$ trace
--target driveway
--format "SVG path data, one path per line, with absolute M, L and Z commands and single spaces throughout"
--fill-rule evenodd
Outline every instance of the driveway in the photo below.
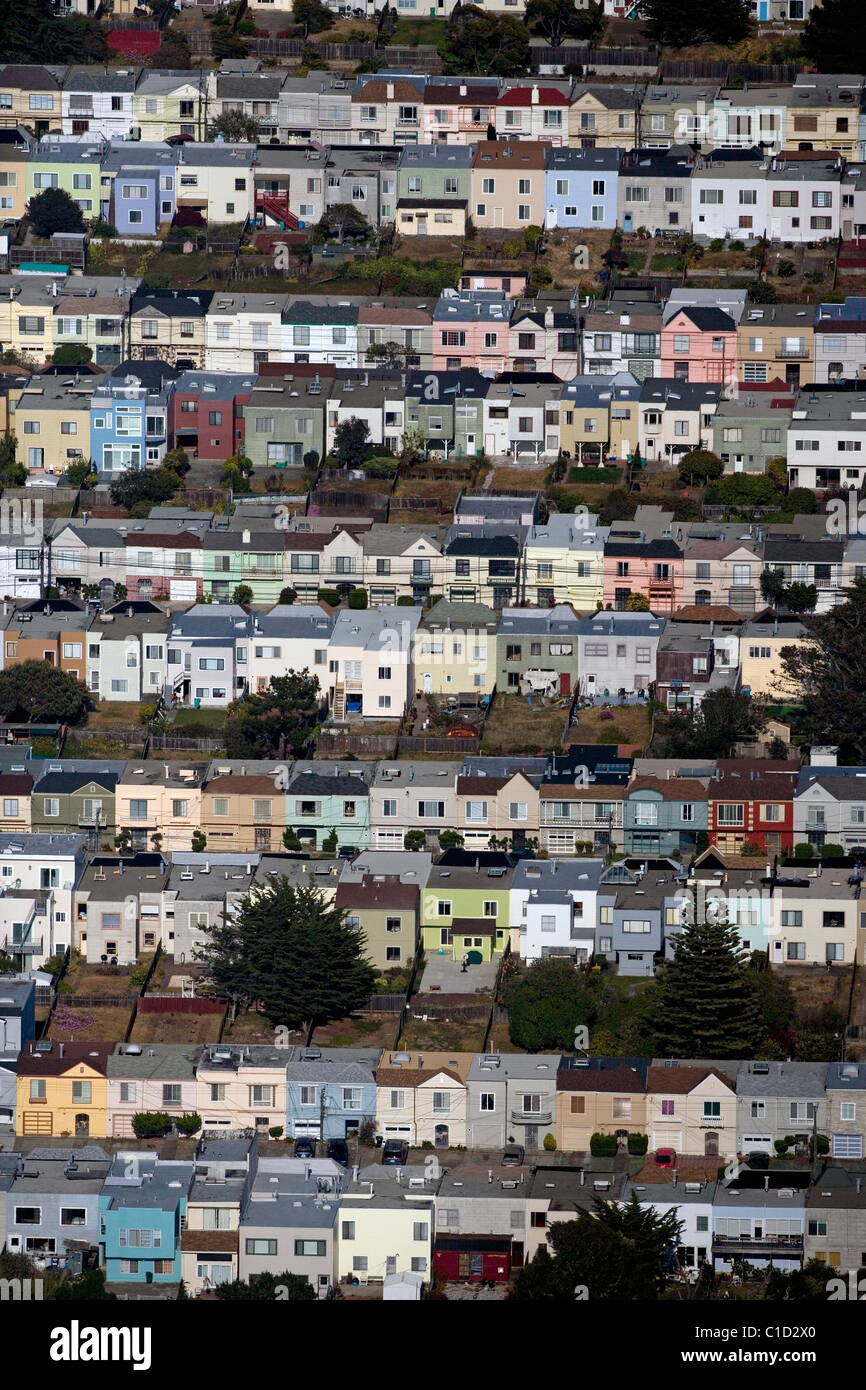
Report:
M 460 965 L 449 956 L 430 953 L 425 956 L 425 963 L 419 994 L 437 993 L 471 995 L 483 990 L 492 991 L 496 982 L 497 963 L 470 964 L 464 974 Z

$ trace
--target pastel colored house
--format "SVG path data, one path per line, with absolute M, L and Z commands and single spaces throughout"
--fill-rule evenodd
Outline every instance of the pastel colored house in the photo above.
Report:
M 190 1162 L 164 1160 L 157 1155 L 121 1151 L 116 1153 L 99 1202 L 100 1226 L 100 1250 L 107 1283 L 178 1284 L 181 1277 L 181 1234 L 186 1220 L 186 1206 L 194 1175 L 194 1165 Z
M 514 870 L 510 856 L 498 852 L 449 849 L 431 869 L 422 903 L 422 939 L 425 950 L 448 955 L 457 961 L 475 957 L 487 963 L 505 949 L 509 926 L 509 892 Z
M 432 78 L 425 83 L 423 97 L 424 139 L 432 142 L 462 145 L 471 145 L 480 140 L 488 138 L 495 119 L 495 106 L 500 88 L 500 80 L 495 78 L 474 77 L 451 82 L 442 81 Z
M 404 235 L 464 235 L 470 193 L 472 152 L 468 146 L 437 144 L 403 147 L 397 170 L 397 200 L 396 223 L 398 232 Z
M 119 1042 L 106 1061 L 108 1084 L 108 1125 L 110 1136 L 134 1138 L 133 1118 L 137 1113 L 148 1112 L 166 1113 L 173 1119 L 181 1115 L 196 1113 L 196 1092 L 194 1054 L 189 1047 L 181 1044 L 153 1044 L 144 1049 Z
M 434 1189 L 431 1181 L 411 1190 L 391 1179 L 382 1180 L 382 1167 L 375 1166 L 361 1171 L 359 1182 L 352 1181 L 345 1188 L 340 1205 L 337 1266 L 340 1279 L 357 1278 L 365 1283 L 383 1281 L 389 1275 L 404 1271 L 415 1274 L 428 1281 L 432 1267 L 433 1235 L 435 1222 Z
M 549 228 L 614 228 L 617 224 L 618 175 L 621 156 L 621 150 L 595 147 L 550 149 L 547 157 L 545 173 L 545 226 Z
M 419 910 L 419 892 L 417 883 L 404 882 L 397 874 L 363 875 L 359 881 L 352 878 L 342 880 L 337 889 L 335 905 L 346 912 L 346 922 L 364 934 L 364 957 L 380 972 L 398 969 L 409 969 L 417 953 Z
M 19 1158 L 20 1166 L 9 1186 L 7 1181 L 0 1189 L 0 1202 L 7 1253 L 28 1258 L 57 1258 L 59 1264 L 66 1263 L 72 1251 L 96 1250 L 99 1239 L 98 1205 L 105 1177 L 109 1170 L 110 1157 L 101 1147 L 90 1145 L 83 1154 L 73 1148 L 57 1149 L 36 1148 L 25 1163 Z
M 567 145 L 568 141 L 569 107 L 568 83 L 565 90 L 547 84 L 514 82 L 495 100 L 494 121 L 497 139 L 546 142 L 551 146 Z
M 546 1056 L 495 1053 L 475 1055 L 466 1078 L 469 1097 L 467 1144 L 470 1148 L 499 1148 L 515 1139 L 529 1151 L 540 1148 L 547 1133 L 553 1133 L 556 1122 L 556 1090 L 560 1057 L 551 1055 Z
M 369 784 L 372 773 L 369 766 L 347 763 L 295 762 L 287 788 L 284 805 L 285 829 L 292 828 L 308 850 L 321 849 L 335 833 L 338 846 L 356 846 L 363 849 L 369 845 Z
M 589 1151 L 591 1136 L 596 1133 L 617 1136 L 620 1148 L 625 1148 L 629 1133 L 647 1134 L 647 1103 L 646 1086 L 649 1064 L 646 1059 L 582 1058 L 562 1056 L 556 1078 L 556 1135 L 558 1148 L 568 1151 Z
M 699 306 L 678 311 L 663 325 L 661 339 L 661 375 L 693 382 L 715 382 L 729 384 L 737 380 L 737 330 L 735 321 L 720 308 Z
M 47 189 L 58 188 L 66 192 L 80 207 L 85 220 L 98 218 L 100 214 L 100 163 L 106 149 L 102 141 L 67 141 L 62 143 L 49 137 L 32 147 L 28 160 L 26 185 L 28 201 Z
M 697 834 L 707 831 L 707 788 L 709 779 L 674 777 L 666 779 L 645 776 L 634 778 L 628 787 L 623 809 L 624 850 L 628 854 L 668 855 L 693 853 L 697 842 Z
M 509 346 L 508 329 L 514 306 L 501 292 L 491 291 L 444 292 L 433 312 L 433 365 L 436 370 L 458 371 L 465 367 L 494 373 L 503 371 L 508 361 Z
M 136 849 L 147 849 L 155 831 L 160 833 L 165 850 L 190 850 L 193 831 L 199 828 L 203 811 L 203 785 L 206 763 L 189 760 L 173 764 L 155 764 L 130 761 L 116 787 L 117 825 L 130 831 L 132 846 Z
M 465 694 L 489 696 L 496 682 L 496 635 L 499 619 L 494 610 L 482 604 L 454 604 L 442 598 L 425 614 L 416 632 L 414 665 L 417 688 L 422 692 L 444 696 Z
M 134 93 L 138 74 L 133 68 L 94 67 L 71 67 L 66 72 L 61 95 L 62 129 L 65 135 L 127 139 L 134 122 Z
M 604 601 L 618 612 L 626 611 L 629 599 L 634 593 L 646 597 L 651 612 L 671 615 L 682 604 L 683 552 L 672 539 L 650 539 L 641 531 L 635 540 L 629 540 L 612 531 L 604 547 Z
M 131 373 L 123 378 L 107 377 L 92 395 L 90 405 L 90 452 L 99 473 L 121 473 L 131 468 L 143 471 L 148 466 L 158 466 L 166 451 L 167 439 L 168 389 L 152 391 Z
M 728 1159 L 737 1155 L 737 1101 L 735 1083 L 719 1069 L 678 1065 L 672 1067 L 650 1066 L 647 1075 L 647 1125 L 651 1149 L 671 1148 L 679 1155 L 705 1155 Z
M 597 528 L 595 516 L 578 513 L 551 513 L 545 524 L 531 527 L 523 544 L 523 592 L 527 600 L 542 608 L 552 603 L 570 605 L 574 610 L 593 612 L 603 600 L 603 548 L 608 528 Z
M 179 370 L 204 369 L 206 345 L 205 319 L 214 291 L 196 289 L 195 293 L 181 290 L 141 290 L 134 295 L 130 307 L 130 350 L 133 358 L 167 361 Z
M 545 211 L 545 173 L 546 145 L 527 140 L 511 140 L 506 137 L 499 142 L 482 141 L 475 145 L 472 167 L 470 216 L 477 227 L 521 230 L 530 225 L 543 226 Z
M 470 1053 L 392 1053 L 385 1052 L 376 1073 L 377 1095 L 376 1127 L 383 1140 L 404 1139 L 414 1148 L 427 1144 L 442 1149 L 466 1144 L 467 1093 L 466 1080 L 474 1055 Z
M 50 1049 L 39 1048 L 33 1043 L 20 1055 L 17 1072 L 17 1115 L 18 1133 L 22 1135 L 74 1135 L 78 1137 L 107 1137 L 107 1059 L 112 1047 L 106 1044 L 51 1042 Z
M 292 1137 L 310 1137 L 322 1140 L 356 1138 L 365 1126 L 376 1120 L 376 1089 L 375 1066 L 378 1059 L 378 1049 L 369 1063 L 349 1059 L 342 1061 L 336 1049 L 329 1058 L 289 1061 L 286 1070 L 286 1133 Z
M 248 1129 L 260 1134 L 275 1126 L 285 1126 L 287 1109 L 286 1084 L 286 1069 L 289 1053 L 275 1059 L 274 1045 L 237 1048 L 208 1045 L 196 1065 L 196 1111 L 201 1115 L 204 1129 L 225 1128 L 231 1130 Z
M 436 838 L 441 831 L 454 828 L 456 812 L 456 777 L 461 764 L 459 760 L 448 762 L 424 762 L 412 767 L 402 762 L 385 760 L 376 766 L 370 791 L 371 849 L 392 851 L 403 849 L 405 833 L 413 829 L 423 829 L 431 847 L 437 843 Z

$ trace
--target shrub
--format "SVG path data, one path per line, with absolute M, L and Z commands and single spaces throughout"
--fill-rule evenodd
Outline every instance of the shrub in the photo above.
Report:
M 196 1112 L 186 1112 L 175 1119 L 175 1126 L 179 1134 L 186 1137 L 190 1137 L 198 1131 L 202 1126 L 201 1116 Z
M 830 842 L 826 842 L 821 848 L 821 855 L 822 859 L 833 857 L 841 857 L 845 852 L 842 845 Z
M 284 1130 L 283 1126 L 271 1126 L 268 1131 L 270 1137 L 274 1140 L 278 1140 L 283 1136 Z
M 590 1142 L 590 1152 L 593 1157 L 615 1157 L 618 1151 L 618 1142 L 616 1136 L 596 1132 L 591 1135 Z
M 799 843 L 794 848 L 794 857 L 798 859 L 809 859 L 813 857 L 814 851 L 812 845 L 805 843 Z
M 642 1156 L 646 1154 L 648 1147 L 648 1135 L 640 1133 L 629 1133 L 627 1139 L 627 1149 L 629 1154 L 637 1156 Z
M 397 598 L 397 606 L 415 606 L 415 601 L 411 596 L 403 595 Z
M 817 1150 L 819 1155 L 827 1155 L 830 1151 L 830 1142 L 828 1136 L 821 1134 L 817 1134 Z
M 368 605 L 368 597 L 367 590 L 362 588 L 356 588 L 349 593 L 348 598 L 348 608 L 357 610 L 366 609 Z
M 318 601 L 326 603 L 330 606 L 337 606 L 340 601 L 340 596 L 338 591 L 334 589 L 324 588 L 318 590 L 317 595 Z
M 407 831 L 404 837 L 404 848 L 408 851 L 420 851 L 424 849 L 426 842 L 426 837 L 424 831 L 418 829 Z
M 718 253 L 724 250 L 725 244 L 724 238 L 714 238 L 709 244 L 709 251 L 712 253 Z
M 323 852 L 330 854 L 336 853 L 338 846 L 338 833 L 334 827 L 324 839 L 322 843 L 322 848 Z
M 133 1130 L 137 1138 L 164 1137 L 171 1129 L 171 1117 L 165 1112 L 139 1112 L 134 1115 L 132 1119 Z
M 551 1133 L 547 1133 L 544 1137 L 543 1142 L 543 1147 L 546 1151 L 551 1152 L 555 1151 L 557 1147 L 555 1136 Z
M 116 227 L 107 221 L 97 220 L 92 225 L 92 235 L 102 238 L 111 238 L 117 235 Z

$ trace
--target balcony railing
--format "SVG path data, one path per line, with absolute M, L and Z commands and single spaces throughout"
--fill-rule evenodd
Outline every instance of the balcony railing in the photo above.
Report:
M 758 1254 L 787 1251 L 795 1254 L 803 1250 L 803 1236 L 784 1235 L 761 1237 L 742 1236 L 736 1237 L 713 1236 L 713 1252 L 723 1256 L 727 1254 Z
M 552 1123 L 553 1115 L 552 1111 L 527 1111 L 515 1109 L 511 1111 L 511 1119 L 513 1123 L 528 1124 L 548 1124 Z
M 705 1116 L 699 1117 L 699 1126 L 704 1127 L 722 1127 L 725 1123 L 724 1117 L 720 1116 Z
M 781 348 L 777 349 L 774 355 L 775 360 L 808 360 L 810 356 L 808 349 L 804 347 L 796 349 L 789 349 Z

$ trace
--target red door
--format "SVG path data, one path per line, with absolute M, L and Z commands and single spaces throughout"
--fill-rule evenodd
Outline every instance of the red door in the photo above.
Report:
M 570 673 L 560 673 L 559 682 L 560 695 L 565 696 L 570 696 L 571 692 L 571 686 Z

